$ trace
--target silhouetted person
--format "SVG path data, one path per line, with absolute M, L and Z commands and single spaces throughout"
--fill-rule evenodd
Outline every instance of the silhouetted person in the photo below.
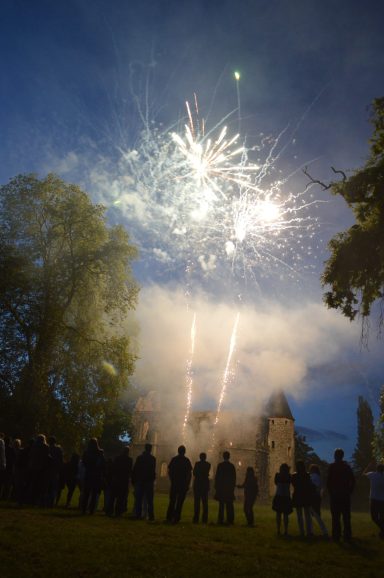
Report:
M 276 491 L 272 503 L 272 508 L 276 513 L 277 536 L 281 534 L 281 520 L 283 516 L 284 531 L 284 535 L 288 536 L 288 530 L 289 516 L 293 511 L 290 493 L 291 476 L 288 464 L 284 463 L 279 467 L 279 472 L 275 474 L 274 482 L 276 486 Z
M 31 501 L 31 480 L 29 464 L 29 458 L 31 449 L 33 446 L 35 441 L 34 439 L 30 439 L 27 445 L 21 448 L 20 449 L 17 455 L 15 467 L 15 492 L 17 501 L 20 506 Z
M 311 507 L 315 490 L 315 488 L 311 481 L 310 475 L 307 472 L 303 461 L 299 460 L 296 464 L 296 471 L 292 476 L 291 481 L 293 488 L 292 503 L 296 510 L 300 535 L 303 537 L 304 535 L 311 536 L 312 532 Z
M 329 466 L 327 480 L 327 487 L 330 498 L 330 506 L 332 518 L 332 539 L 339 542 L 341 535 L 341 517 L 343 520 L 343 534 L 346 541 L 352 540 L 351 519 L 351 495 L 353 491 L 355 483 L 354 475 L 350 466 L 343 460 L 344 452 L 342 449 L 336 449 L 334 453 L 334 462 Z
M 79 470 L 80 466 L 80 457 L 78 453 L 73 453 L 69 461 L 65 465 L 65 482 L 68 490 L 67 494 L 65 507 L 69 508 L 71 503 L 72 497 L 76 487 L 79 487 L 80 493 L 82 489 L 80 481 L 80 474 Z
M 103 486 L 102 486 L 104 498 L 104 505 L 103 509 L 107 514 L 108 510 L 110 501 L 112 477 L 113 458 L 108 458 L 105 463 L 105 467 L 103 479 Z
M 312 464 L 309 469 L 309 472 L 312 484 L 314 485 L 315 490 L 312 496 L 311 509 L 311 513 L 312 517 L 316 520 L 322 532 L 323 536 L 328 537 L 328 531 L 321 517 L 321 510 L 322 488 L 322 483 L 320 471 L 319 467 L 315 464 Z
M 21 439 L 17 438 L 14 438 L 12 444 L 13 449 L 14 447 L 15 455 L 15 461 L 13 471 L 12 481 L 11 498 L 13 501 L 17 499 L 16 496 L 16 462 L 17 462 L 20 451 L 22 448 Z
M 4 437 L 5 464 L 5 469 L 1 472 L 0 491 L 0 497 L 5 500 L 9 500 L 10 498 L 13 481 L 15 463 L 16 459 L 16 452 L 12 445 L 12 441 L 10 437 Z
M 60 467 L 59 475 L 58 480 L 58 488 L 55 499 L 55 504 L 56 506 L 60 503 L 62 493 L 66 486 L 66 478 L 67 474 L 66 467 L 67 464 L 64 460 L 64 454 L 63 456 L 63 461 Z
M 120 455 L 115 458 L 112 464 L 111 472 L 110 489 L 109 501 L 107 505 L 107 515 L 112 516 L 112 515 L 121 516 L 127 509 L 127 503 L 129 487 L 129 483 L 132 473 L 132 459 L 129 455 L 129 447 L 124 447 Z
M 254 526 L 254 516 L 253 507 L 257 497 L 259 493 L 258 481 L 255 475 L 254 469 L 251 467 L 247 467 L 245 479 L 243 484 L 236 486 L 244 489 L 244 505 L 243 507 L 248 526 Z
M 364 472 L 364 473 L 368 478 L 370 482 L 370 511 L 372 520 L 380 529 L 379 537 L 384 540 L 384 464 L 378 464 L 376 470 L 372 465 L 368 466 Z
M 48 439 L 49 450 L 49 454 L 51 458 L 50 463 L 48 474 L 48 487 L 47 506 L 52 507 L 56 504 L 56 500 L 58 495 L 60 482 L 60 476 L 62 472 L 63 462 L 63 453 L 62 448 L 58 445 L 54 436 L 50 436 Z
M 5 470 L 6 466 L 5 450 L 4 439 L 4 433 L 0 432 L 0 477 L 2 472 Z
M 206 453 L 202 453 L 199 455 L 200 461 L 195 463 L 193 471 L 194 480 L 193 482 L 194 504 L 194 513 L 193 522 L 198 524 L 200 516 L 200 502 L 202 506 L 202 522 L 207 524 L 208 518 L 208 495 L 210 486 L 209 475 L 211 464 L 206 461 L 207 457 Z
M 51 459 L 48 446 L 45 435 L 39 433 L 29 452 L 29 464 L 30 486 L 32 504 L 42 507 L 47 505 L 47 500 L 49 477 L 49 471 Z
M 136 519 L 142 519 L 143 501 L 145 499 L 147 505 L 148 517 L 149 521 L 154 521 L 154 506 L 153 502 L 154 494 L 154 484 L 156 477 L 156 461 L 155 457 L 151 455 L 152 445 L 146 442 L 144 452 L 137 457 L 132 472 L 132 482 L 135 488 L 135 513 Z
M 178 449 L 178 455 L 172 458 L 168 466 L 168 472 L 171 484 L 170 488 L 169 503 L 166 518 L 168 522 L 177 523 L 180 521 L 183 504 L 190 485 L 192 474 L 192 466 L 190 460 L 185 456 L 186 448 L 182 444 Z
M 105 467 L 105 463 L 104 452 L 99 446 L 96 438 L 91 438 L 85 451 L 82 458 L 82 462 L 84 467 L 84 484 L 82 498 L 82 512 L 84 515 L 87 511 L 92 515 L 94 513 L 102 486 Z
M 224 510 L 226 510 L 226 520 L 228 524 L 234 524 L 234 503 L 235 497 L 234 492 L 236 484 L 236 470 L 233 464 L 229 460 L 231 454 L 226 450 L 223 454 L 223 459 L 224 461 L 218 464 L 215 477 L 215 499 L 219 501 L 218 524 L 224 524 Z

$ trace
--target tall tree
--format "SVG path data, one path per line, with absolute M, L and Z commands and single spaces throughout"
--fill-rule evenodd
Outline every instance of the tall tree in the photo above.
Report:
M 358 399 L 357 418 L 357 443 L 352 458 L 354 468 L 357 474 L 361 475 L 365 469 L 373 460 L 374 419 L 370 405 L 361 395 Z
M 377 422 L 375 428 L 373 444 L 374 450 L 374 454 L 377 462 L 384 462 L 384 384 L 381 388 L 379 404 L 380 410 L 380 414 Z
M 0 409 L 3 429 L 28 437 L 41 430 L 58 433 L 73 444 L 88 435 L 100 433 L 105 413 L 127 383 L 134 366 L 134 356 L 122 325 L 129 311 L 136 303 L 138 289 L 132 277 L 130 265 L 137 252 L 122 227 L 107 227 L 102 206 L 93 204 L 87 194 L 75 185 L 68 184 L 52 174 L 41 180 L 34 175 L 20 175 L 0 188 L 0 329 L 2 337 L 0 347 Z
M 348 178 L 328 186 L 334 194 L 341 195 L 352 209 L 356 223 L 347 230 L 336 235 L 329 243 L 331 254 L 327 262 L 322 278 L 323 286 L 330 286 L 330 290 L 325 293 L 324 299 L 329 308 L 340 309 L 345 316 L 352 320 L 359 314 L 363 320 L 367 319 L 375 302 L 380 302 L 383 306 L 384 291 L 384 129 L 384 97 L 373 100 L 371 119 L 374 127 L 370 155 L 365 165 Z M 383 314 L 380 314 L 380 326 L 383 322 Z

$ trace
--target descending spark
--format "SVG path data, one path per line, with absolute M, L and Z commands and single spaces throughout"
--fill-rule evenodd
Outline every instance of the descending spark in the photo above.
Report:
M 235 71 L 234 73 L 234 77 L 236 81 L 237 104 L 238 110 L 238 129 L 240 133 L 241 131 L 241 107 L 240 92 L 239 83 L 241 76 L 239 71 Z
M 239 323 L 240 313 L 238 312 L 235 319 L 232 331 L 229 348 L 225 369 L 223 374 L 221 390 L 216 413 L 212 438 L 212 448 L 215 444 L 215 428 L 219 421 L 222 406 L 228 385 L 233 378 L 234 374 L 232 367 L 232 359 L 236 346 L 238 323 Z
M 187 360 L 186 371 L 186 390 L 187 394 L 186 403 L 186 411 L 183 423 L 182 433 L 184 443 L 185 441 L 186 431 L 186 427 L 189 419 L 192 403 L 193 384 L 193 380 L 192 367 L 195 347 L 196 327 L 196 313 L 194 313 L 191 329 L 190 335 L 191 341 L 189 356 Z

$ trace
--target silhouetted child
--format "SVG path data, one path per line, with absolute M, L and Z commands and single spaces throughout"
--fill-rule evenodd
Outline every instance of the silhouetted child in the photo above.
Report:
M 310 478 L 313 485 L 315 489 L 312 496 L 311 509 L 311 513 L 312 517 L 316 520 L 321 530 L 324 537 L 328 537 L 328 532 L 326 527 L 321 517 L 321 509 L 322 487 L 322 483 L 320 471 L 319 467 L 315 464 L 312 464 L 309 469 Z
M 253 467 L 247 467 L 245 479 L 243 484 L 236 487 L 244 489 L 244 512 L 247 522 L 248 526 L 254 526 L 254 516 L 253 507 L 259 492 L 258 482 Z
M 272 508 L 276 513 L 277 534 L 281 535 L 281 519 L 283 515 L 284 531 L 284 535 L 288 536 L 288 528 L 289 516 L 293 511 L 290 493 L 291 476 L 289 472 L 289 468 L 288 464 L 284 463 L 280 466 L 278 474 L 276 472 L 275 478 L 276 492 L 272 504 Z

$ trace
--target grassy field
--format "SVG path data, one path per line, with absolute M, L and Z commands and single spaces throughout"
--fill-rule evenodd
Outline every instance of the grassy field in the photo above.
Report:
M 9 504 L 0 504 L 0 577 L 82 577 L 214 577 L 218 576 L 303 577 L 327 578 L 384 577 L 384 542 L 380 540 L 367 513 L 354 513 L 352 521 L 355 538 L 353 545 L 323 541 L 319 536 L 310 541 L 299 539 L 295 514 L 290 517 L 290 538 L 277 538 L 273 513 L 268 506 L 255 506 L 256 525 L 253 529 L 245 526 L 240 503 L 236 505 L 236 522 L 234 527 L 220 527 L 211 522 L 206 526 L 191 524 L 192 501 L 187 499 L 183 512 L 183 522 L 175 526 L 163 525 L 167 501 L 166 496 L 156 496 L 155 503 L 156 522 L 134 521 L 126 517 L 111 520 L 100 512 L 92 516 L 80 516 L 77 510 L 65 510 L 62 506 L 53 510 L 17 509 Z M 213 500 L 210 504 L 210 518 L 214 523 L 217 513 L 217 505 Z M 329 513 L 325 510 L 324 518 L 329 528 L 330 524 Z

